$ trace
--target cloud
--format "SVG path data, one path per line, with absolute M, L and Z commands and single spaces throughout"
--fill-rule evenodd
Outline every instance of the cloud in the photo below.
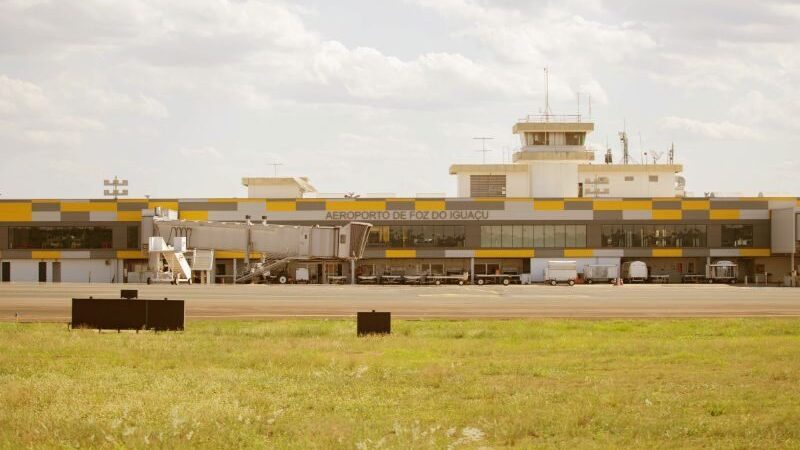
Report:
M 455 160 L 479 161 L 471 136 L 495 136 L 491 160 L 499 160 L 514 119 L 534 112 L 543 102 L 542 67 L 550 66 L 550 102 L 555 113 L 571 113 L 579 91 L 583 113 L 591 93 L 596 131 L 589 139 L 600 142 L 611 124 L 634 123 L 657 148 L 665 148 L 674 134 L 681 136 L 680 149 L 702 139 L 708 150 L 692 155 L 694 165 L 706 166 L 705 155 L 751 145 L 758 138 L 774 160 L 792 159 L 799 126 L 791 119 L 800 113 L 800 40 L 796 32 L 797 6 L 787 2 L 643 2 L 635 0 L 567 0 L 562 2 L 507 0 L 410 0 L 364 8 L 360 0 L 297 3 L 280 0 L 132 0 L 120 3 L 103 0 L 9 0 L 0 5 L 0 132 L 4 152 L 53 158 L 80 146 L 80 165 L 101 160 L 105 170 L 140 172 L 143 185 L 163 187 L 167 196 L 194 184 L 175 182 L 147 164 L 168 154 L 186 160 L 188 172 L 201 175 L 209 194 L 237 188 L 236 174 L 254 170 L 272 174 L 272 168 L 252 161 L 283 161 L 299 175 L 312 175 L 321 189 L 373 189 L 443 191 L 454 186 L 445 169 Z M 0 177 L 27 186 L 33 185 L 7 167 L 0 169 Z M 344 181 L 331 167 L 359 173 Z M 710 177 L 707 183 L 724 183 L 736 177 Z M 32 158 L 24 162 L 48 167 Z
M 666 130 L 678 130 L 708 138 L 715 139 L 729 139 L 733 140 L 750 139 L 758 139 L 762 137 L 757 131 L 747 126 L 736 124 L 726 121 L 717 122 L 703 121 L 682 117 L 670 116 L 663 119 L 662 124 L 662 128 Z
M 213 146 L 204 146 L 198 147 L 182 148 L 178 150 L 178 153 L 185 158 L 196 159 L 194 158 L 207 159 L 217 159 L 219 160 L 224 159 L 222 153 Z
M 12 78 L 0 73 L 0 136 L 18 142 L 36 145 L 74 145 L 80 142 L 84 133 L 101 131 L 105 129 L 105 125 L 101 122 L 91 118 L 74 115 L 64 111 L 52 102 L 50 98 L 41 87 L 28 81 Z

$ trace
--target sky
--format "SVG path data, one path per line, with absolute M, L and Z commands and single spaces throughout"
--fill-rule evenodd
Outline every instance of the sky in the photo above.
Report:
M 773 0 L 647 1 L 634 0 L 498 1 L 458 0 L 362 0 L 250 1 L 202 0 L 0 0 L 0 198 L 101 198 L 104 179 L 116 176 L 130 181 L 130 195 L 168 198 L 246 196 L 241 177 L 278 176 L 307 176 L 321 193 L 393 193 L 403 197 L 427 192 L 455 195 L 456 179 L 447 172 L 452 163 L 481 163 L 479 136 L 489 136 L 486 162 L 507 162 L 519 142 L 510 130 L 518 118 L 541 112 L 544 101 L 543 67 L 550 67 L 550 108 L 556 113 L 589 116 L 588 97 L 596 130 L 586 139 L 600 162 L 607 145 L 620 160 L 619 130 L 626 128 L 635 160 L 646 151 L 666 162 L 666 151 L 674 141 L 677 162 L 684 164 L 688 192 L 800 194 L 800 3 Z

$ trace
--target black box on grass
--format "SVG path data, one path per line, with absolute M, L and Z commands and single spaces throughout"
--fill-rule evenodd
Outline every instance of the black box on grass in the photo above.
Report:
M 375 334 L 391 334 L 391 312 L 375 312 L 374 310 L 370 312 L 357 312 L 357 335 L 360 336 Z

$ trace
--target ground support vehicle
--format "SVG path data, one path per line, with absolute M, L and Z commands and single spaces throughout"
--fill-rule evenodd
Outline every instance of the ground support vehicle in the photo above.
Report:
M 557 285 L 560 282 L 573 286 L 577 278 L 577 261 L 548 261 L 548 262 L 545 272 L 545 282 L 553 286 Z
M 737 282 L 738 276 L 738 265 L 730 261 L 718 261 L 718 262 L 706 265 L 706 276 L 708 284 L 715 283 L 728 283 L 732 284 Z
M 648 281 L 648 274 L 649 272 L 646 264 L 641 261 L 633 261 L 623 263 L 623 277 L 626 283 L 632 283 L 639 282 L 643 283 Z
M 619 276 L 618 265 L 588 265 L 584 267 L 584 278 L 587 284 L 592 284 L 598 282 L 609 282 L 613 283 Z
M 496 284 L 509 285 L 513 283 L 519 283 L 520 279 L 519 275 L 515 274 L 480 274 L 475 276 L 476 284 L 479 285 L 492 284 Z
M 469 280 L 469 272 L 465 272 L 461 274 L 435 275 L 431 275 L 426 277 L 427 282 L 435 285 L 448 284 L 455 284 L 462 285 L 466 284 Z

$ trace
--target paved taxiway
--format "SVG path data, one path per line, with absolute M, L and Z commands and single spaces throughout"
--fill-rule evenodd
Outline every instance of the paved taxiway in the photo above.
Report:
M 0 283 L 0 321 L 13 321 L 17 312 L 23 321 L 69 321 L 71 297 L 118 298 L 120 288 L 138 289 L 141 298 L 168 298 L 186 300 L 187 319 L 220 319 L 224 318 L 253 319 L 291 317 L 333 317 L 352 316 L 358 311 L 370 310 L 391 311 L 396 318 L 490 318 L 545 317 L 601 318 L 626 317 L 693 317 L 800 316 L 800 289 L 769 287 L 752 287 L 717 285 L 629 285 L 618 287 L 608 285 L 556 286 L 380 286 L 266 285 L 183 285 L 55 284 Z

